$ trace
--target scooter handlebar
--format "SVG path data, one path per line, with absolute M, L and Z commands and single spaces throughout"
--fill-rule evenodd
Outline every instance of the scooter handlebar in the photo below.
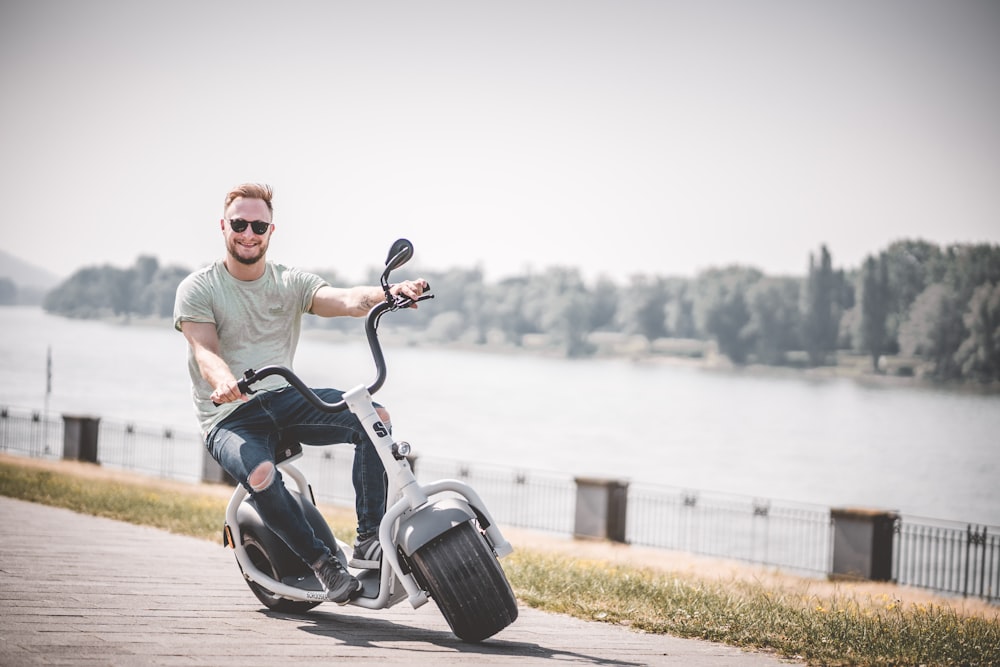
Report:
M 329 403 L 323 400 L 305 384 L 303 380 L 289 368 L 276 365 L 264 367 L 258 370 L 249 369 L 244 373 L 244 377 L 238 381 L 237 386 L 243 394 L 248 395 L 256 393 L 250 386 L 263 379 L 275 375 L 281 376 L 286 380 L 310 402 L 318 409 L 329 412 L 340 412 L 347 408 L 346 402 L 342 400 L 336 403 Z

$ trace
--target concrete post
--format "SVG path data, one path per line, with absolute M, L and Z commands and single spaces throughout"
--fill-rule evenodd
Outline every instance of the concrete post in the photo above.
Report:
M 627 482 L 617 480 L 576 477 L 575 482 L 577 486 L 574 531 L 574 537 L 585 538 L 605 539 L 617 542 L 626 542 L 625 534 L 627 509 Z
M 877 581 L 888 581 L 892 580 L 893 538 L 898 514 L 892 512 L 852 508 L 831 509 L 831 516 L 834 527 L 832 577 L 837 578 L 865 579 Z
M 86 415 L 69 415 L 65 414 L 61 416 L 64 421 L 64 437 L 63 458 L 67 460 L 75 460 L 98 464 L 98 438 L 100 418 Z

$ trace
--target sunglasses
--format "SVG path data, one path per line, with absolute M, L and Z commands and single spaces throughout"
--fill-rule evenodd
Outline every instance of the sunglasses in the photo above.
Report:
M 263 221 L 249 221 L 239 218 L 234 219 L 230 219 L 229 222 L 231 229 L 236 233 L 241 233 L 245 231 L 248 225 L 252 228 L 253 233 L 257 235 L 262 235 L 266 233 L 270 227 L 271 223 Z

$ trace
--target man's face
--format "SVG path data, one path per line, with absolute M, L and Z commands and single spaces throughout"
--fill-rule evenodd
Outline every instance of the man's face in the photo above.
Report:
M 227 250 L 231 257 L 242 264 L 251 265 L 263 259 L 266 253 L 273 228 L 270 224 L 272 217 L 267 205 L 263 200 L 240 197 L 234 200 L 225 211 L 225 217 L 221 222 Z M 259 222 L 269 223 L 267 230 L 263 235 L 259 235 L 254 232 L 252 224 L 248 224 L 242 232 L 234 232 L 230 223 L 234 220 L 242 220 L 250 223 Z

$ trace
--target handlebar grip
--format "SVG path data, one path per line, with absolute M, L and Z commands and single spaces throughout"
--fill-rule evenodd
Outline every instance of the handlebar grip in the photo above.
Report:
M 250 388 L 249 383 L 254 380 L 251 380 L 255 374 L 252 369 L 248 369 L 245 373 L 243 378 L 237 381 L 237 387 L 242 395 L 246 396 L 251 395 L 256 392 Z M 223 404 L 213 401 L 212 402 L 215 407 L 219 407 Z

